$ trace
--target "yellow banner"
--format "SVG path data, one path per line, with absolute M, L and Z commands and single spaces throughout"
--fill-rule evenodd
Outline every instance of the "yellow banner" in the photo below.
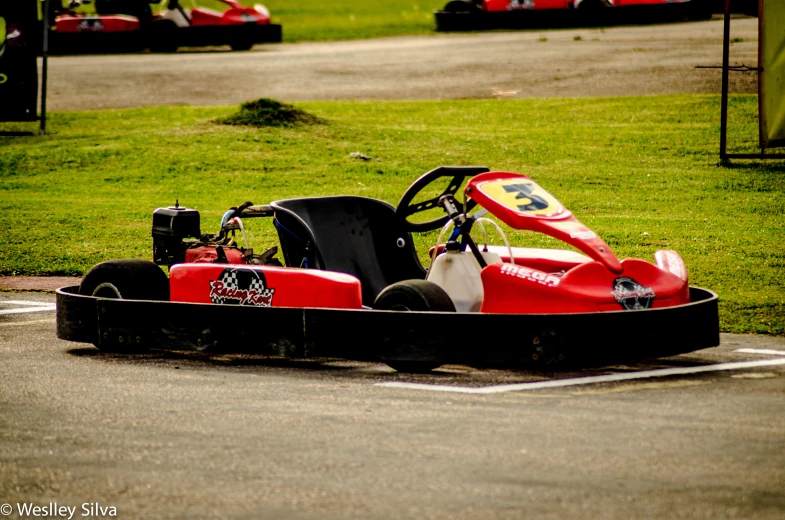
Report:
M 785 147 L 785 0 L 760 0 L 759 19 L 759 98 L 760 142 L 760 148 Z

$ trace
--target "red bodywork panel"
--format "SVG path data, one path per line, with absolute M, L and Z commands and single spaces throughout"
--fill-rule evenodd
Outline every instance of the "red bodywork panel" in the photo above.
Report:
M 480 313 L 570 313 L 630 310 L 665 307 L 689 303 L 689 288 L 686 281 L 647 262 L 635 259 L 627 259 L 621 262 L 623 270 L 620 275 L 612 273 L 602 264 L 596 261 L 580 265 L 561 276 L 507 263 L 488 265 L 481 273 L 484 290 L 484 298 Z
M 63 33 L 94 32 L 119 32 L 138 31 L 140 28 L 139 20 L 135 17 L 120 15 L 103 16 L 61 15 L 56 18 L 55 23 L 56 32 Z
M 219 258 L 215 246 L 201 246 L 195 248 L 187 249 L 185 253 L 185 263 L 212 263 Z M 223 247 L 228 264 L 238 264 L 242 265 L 246 264 L 241 252 L 235 248 Z
M 177 302 L 253 305 L 267 307 L 362 309 L 362 293 L 359 279 L 343 273 L 286 267 L 266 266 L 246 266 L 205 263 L 193 264 L 177 264 L 170 269 L 170 300 Z
M 581 223 L 550 194 L 524 175 L 507 172 L 488 172 L 476 176 L 466 185 L 465 194 L 514 229 L 528 230 L 546 234 L 564 242 L 578 249 L 614 273 L 621 273 L 622 269 L 620 262 L 607 244 L 594 233 Z
M 559 9 L 572 9 L 576 0 L 484 0 L 481 7 L 484 11 L 491 12 L 501 12 L 527 9 L 536 10 Z M 690 0 L 610 0 L 613 6 L 648 5 L 655 4 L 678 3 L 684 2 Z
M 659 4 L 674 3 L 680 3 L 691 0 L 612 0 L 613 7 L 614 6 L 645 5 Z
M 527 9 L 535 9 L 539 10 L 548 9 L 571 9 L 574 0 L 493 0 L 484 0 L 482 7 L 483 10 L 490 12 L 509 11 Z
M 234 6 L 222 13 L 202 8 L 195 8 L 191 10 L 191 26 L 242 25 L 250 23 L 261 24 L 270 24 L 270 18 L 252 8 Z
M 533 248 L 511 247 L 515 265 L 519 265 L 547 273 L 556 273 L 565 272 L 584 263 L 592 262 L 591 258 L 576 252 L 567 250 Z M 477 245 L 482 250 L 498 254 L 503 262 L 511 263 L 510 255 L 507 247 L 492 245 L 487 246 Z M 444 245 L 438 245 L 438 255 L 444 251 Z M 429 250 L 429 256 L 433 257 L 435 246 Z

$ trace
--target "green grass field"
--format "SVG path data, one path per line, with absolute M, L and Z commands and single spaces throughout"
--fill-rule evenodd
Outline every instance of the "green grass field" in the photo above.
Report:
M 151 214 L 157 208 L 178 202 L 201 211 L 203 232 L 217 232 L 220 217 L 227 208 L 247 200 L 259 204 L 290 197 L 341 194 L 371 196 L 396 204 L 406 187 L 421 174 L 440 165 L 480 165 L 527 174 L 560 199 L 578 218 L 601 235 L 619 256 L 651 259 L 657 249 L 675 249 L 686 259 L 692 283 L 720 293 L 723 331 L 785 334 L 785 247 L 785 167 L 782 162 L 740 162 L 729 167 L 717 166 L 719 96 L 685 95 L 586 99 L 304 103 L 296 105 L 325 120 L 325 124 L 284 128 L 253 128 L 216 124 L 239 107 L 171 107 L 50 114 L 49 136 L 0 137 L 0 218 L 4 224 L 0 253 L 0 274 L 82 274 L 98 261 L 121 257 L 151 258 Z M 746 136 L 755 136 L 756 97 L 736 96 L 731 98 L 730 146 L 736 151 L 755 148 Z M 259 249 L 278 243 L 270 221 L 251 222 L 252 244 Z M 552 240 L 523 232 L 509 232 L 515 245 L 560 246 Z M 417 238 L 423 261 L 437 234 Z M 375 159 L 367 162 L 352 157 L 356 150 Z M 5 123 L 0 130 L 13 130 L 15 126 Z
M 284 41 L 325 40 L 341 40 L 414 34 L 432 34 L 435 25 L 433 11 L 443 7 L 447 0 L 391 0 L 385 1 L 337 0 L 333 2 L 293 2 L 286 0 L 264 0 L 260 2 L 269 9 L 273 22 L 282 24 Z

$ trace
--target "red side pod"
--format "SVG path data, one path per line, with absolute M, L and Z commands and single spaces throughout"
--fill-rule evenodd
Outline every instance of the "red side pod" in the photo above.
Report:
M 238 7 L 232 7 L 222 13 L 203 8 L 195 8 L 191 10 L 191 26 L 198 26 L 235 25 L 256 24 L 266 25 L 270 22 L 269 17 L 252 8 Z
M 56 18 L 55 23 L 55 28 L 58 33 L 97 32 L 119 32 L 138 31 L 140 28 L 139 20 L 134 17 L 122 15 L 100 16 L 83 16 L 61 15 Z
M 628 259 L 621 262 L 623 269 L 622 274 L 614 274 L 598 262 L 589 262 L 576 267 L 561 277 L 529 268 L 505 263 L 490 265 L 481 272 L 484 289 L 484 299 L 480 312 L 493 313 L 572 313 L 629 310 L 666 307 L 689 303 L 689 288 L 686 281 L 647 262 L 634 259 Z
M 502 12 L 508 10 L 509 0 L 484 0 L 482 5 L 482 9 L 489 12 Z
M 528 2 L 523 0 L 516 1 L 508 0 L 484 0 L 482 4 L 482 9 L 489 12 L 500 12 L 520 10 L 566 9 L 569 9 L 574 0 L 529 0 Z M 656 0 L 659 1 L 668 1 L 666 0 Z
M 222 21 L 223 13 L 218 12 L 210 9 L 196 7 L 191 10 L 190 15 L 190 20 L 191 26 L 206 26 L 223 25 Z
M 170 269 L 170 299 L 175 302 L 208 303 L 281 307 L 358 309 L 362 308 L 361 284 L 355 277 L 342 273 L 304 269 L 269 266 L 246 266 L 206 263 L 202 264 L 177 264 Z
M 506 263 L 512 263 L 547 273 L 556 273 L 565 272 L 584 263 L 593 261 L 589 257 L 573 251 L 567 250 L 535 248 L 511 247 L 514 262 L 511 261 L 508 247 L 496 245 L 479 245 L 482 252 L 486 251 L 498 254 L 502 261 Z M 441 243 L 438 247 L 434 246 L 429 249 L 429 257 L 434 259 L 434 249 L 438 255 L 443 253 L 445 245 Z

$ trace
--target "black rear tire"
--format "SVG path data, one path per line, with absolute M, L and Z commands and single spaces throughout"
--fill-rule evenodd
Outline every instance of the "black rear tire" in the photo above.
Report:
M 100 263 L 93 267 L 85 276 L 80 285 L 79 294 L 104 298 L 142 300 L 169 301 L 169 279 L 159 266 L 147 260 L 139 259 L 118 259 Z
M 472 13 L 480 10 L 474 2 L 469 0 L 451 0 L 444 6 L 443 11 L 447 12 L 458 13 Z
M 455 306 L 448 294 L 439 286 L 431 282 L 423 280 L 406 280 L 391 285 L 384 289 L 374 301 L 373 308 L 377 310 L 439 312 L 456 312 Z M 393 359 L 386 357 L 381 358 L 389 366 L 399 372 L 406 373 L 426 373 L 442 365 L 442 362 L 435 360 L 417 360 Z
M 589 10 L 602 9 L 608 8 L 611 6 L 607 0 L 583 0 L 579 5 L 579 9 Z
M 151 52 L 172 53 L 176 52 L 178 48 L 178 33 L 179 29 L 173 21 L 164 19 L 165 20 L 155 20 L 150 24 L 149 35 L 150 42 L 149 49 Z
M 254 42 L 240 39 L 230 44 L 230 48 L 234 51 L 247 51 L 251 50 L 254 45 Z
M 170 295 L 168 278 L 161 268 L 152 262 L 141 259 L 118 259 L 100 263 L 94 266 L 84 277 L 79 288 L 79 295 L 92 296 L 101 298 L 164 301 L 168 301 Z M 103 344 L 99 341 L 92 343 L 102 351 L 128 354 L 146 350 L 146 348 L 134 345 L 129 342 L 122 344 L 107 343 Z

